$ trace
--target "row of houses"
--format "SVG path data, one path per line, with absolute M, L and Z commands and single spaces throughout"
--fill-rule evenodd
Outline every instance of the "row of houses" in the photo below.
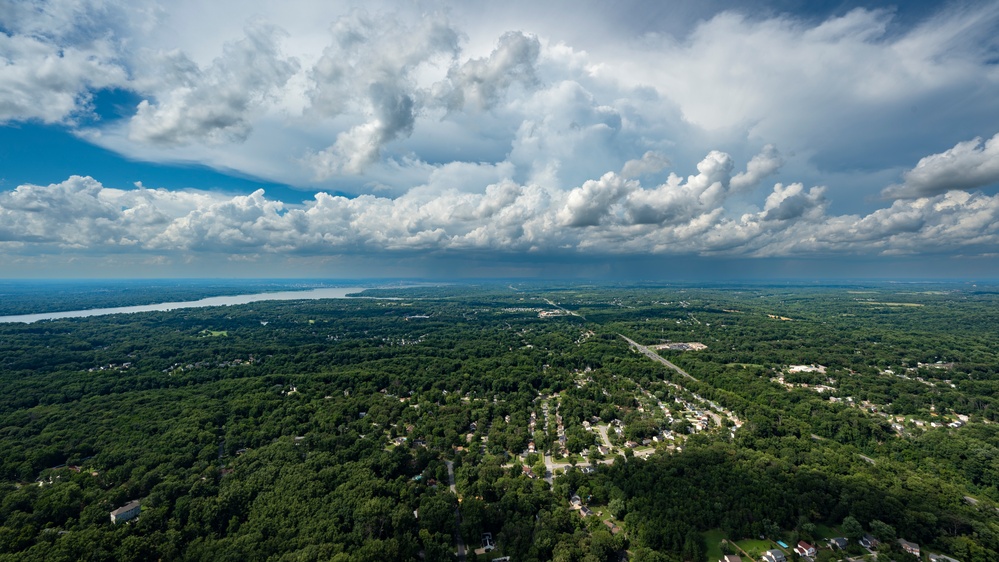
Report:
M 814 558 L 817 553 L 816 547 L 804 541 L 800 541 L 793 549 L 794 553 L 801 557 L 809 559 Z M 780 549 L 772 549 L 765 552 L 762 556 L 763 562 L 788 562 L 784 551 Z M 898 539 L 898 543 L 902 550 L 919 558 L 921 553 L 919 545 L 904 539 Z M 828 540 L 830 548 L 842 550 L 848 546 L 848 539 L 841 537 Z M 866 535 L 859 542 L 861 546 L 870 549 L 878 546 L 879 541 L 870 535 Z M 929 561 L 934 562 L 959 562 L 954 559 L 944 555 L 936 554 L 929 554 Z M 742 558 L 737 555 L 726 555 L 718 562 L 742 562 Z M 781 546 L 785 546 L 782 542 Z

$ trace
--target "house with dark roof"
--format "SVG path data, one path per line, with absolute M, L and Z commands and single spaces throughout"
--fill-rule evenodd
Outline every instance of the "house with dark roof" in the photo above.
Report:
M 849 542 L 847 538 L 843 537 L 838 537 L 829 539 L 828 543 L 831 548 L 836 549 L 842 550 L 846 548 Z
M 865 535 L 859 542 L 861 546 L 870 549 L 877 547 L 881 543 L 877 539 L 870 535 Z
M 898 539 L 898 543 L 903 550 L 918 557 L 920 553 L 919 545 L 915 543 L 910 542 L 903 539 Z
M 777 549 L 769 550 L 763 554 L 763 560 L 767 562 L 786 562 L 786 557 L 783 551 Z

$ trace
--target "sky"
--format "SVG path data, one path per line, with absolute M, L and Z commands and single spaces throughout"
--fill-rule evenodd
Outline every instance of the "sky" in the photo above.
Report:
M 999 278 L 999 1 L 927 2 L 759 1 L 395 1 L 0 0 L 0 278 L 204 277 L 704 279 L 779 278 Z

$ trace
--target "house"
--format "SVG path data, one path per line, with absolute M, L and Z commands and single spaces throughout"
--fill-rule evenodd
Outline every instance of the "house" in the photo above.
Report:
M 491 533 L 482 533 L 481 538 L 481 542 L 483 550 L 486 552 L 490 551 L 496 547 L 493 542 Z
M 592 510 L 585 506 L 581 506 L 580 510 L 579 512 L 581 517 L 586 517 L 593 514 Z
M 898 539 L 899 544 L 903 550 L 918 557 L 920 556 L 920 552 L 919 545 L 902 539 Z
M 110 512 L 110 518 L 112 523 L 115 524 L 133 519 L 139 516 L 141 510 L 141 506 L 139 500 L 134 500 L 121 507 Z
M 848 544 L 848 540 L 844 537 L 837 537 L 829 540 L 829 546 L 834 549 L 842 550 L 846 548 Z
M 777 549 L 769 550 L 763 554 L 763 560 L 767 562 L 786 562 L 786 557 L 783 551 Z
M 929 554 L 929 558 L 930 562 L 960 562 L 955 559 L 944 555 L 938 554 Z
M 870 535 L 866 535 L 859 541 L 860 545 L 866 548 L 871 549 L 879 545 L 879 541 Z
M 742 562 L 742 560 L 740 556 L 736 555 L 726 555 L 718 562 Z
M 794 550 L 798 555 L 812 557 L 816 555 L 816 550 L 814 546 L 804 541 L 800 541 L 794 549 Z

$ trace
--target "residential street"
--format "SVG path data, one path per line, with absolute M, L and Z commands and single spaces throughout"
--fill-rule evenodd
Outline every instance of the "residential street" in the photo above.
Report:
M 458 562 L 464 562 L 466 559 L 466 548 L 460 533 L 461 516 L 460 515 L 460 508 L 456 508 L 455 513 L 455 534 L 454 532 Z M 450 491 L 457 496 L 454 472 L 453 461 L 445 461 L 448 471 L 449 485 Z

